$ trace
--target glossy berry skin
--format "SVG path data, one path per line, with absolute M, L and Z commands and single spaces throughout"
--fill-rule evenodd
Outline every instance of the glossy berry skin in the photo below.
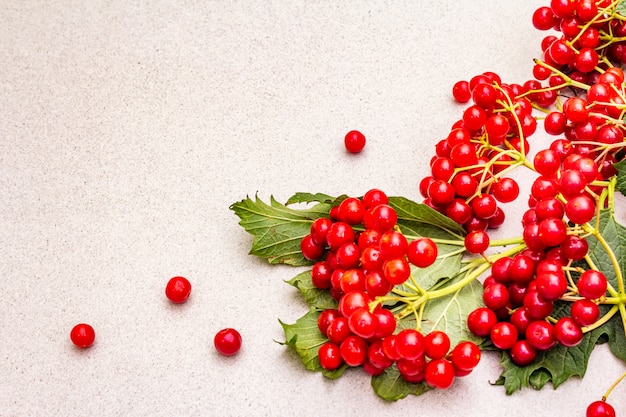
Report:
M 455 377 L 455 372 L 454 367 L 451 362 L 445 359 L 433 359 L 426 364 L 425 373 L 425 381 L 432 387 L 440 389 L 447 389 L 453 384 Z
M 214 337 L 214 346 L 217 351 L 221 354 L 225 356 L 231 356 L 236 354 L 240 350 L 242 343 L 242 338 L 240 334 L 236 329 L 230 328 L 224 328 L 216 333 Z
M 599 306 L 590 300 L 586 299 L 576 300 L 572 305 L 571 310 L 571 316 L 574 321 L 580 326 L 587 326 L 591 325 L 597 321 L 600 317 L 600 311 Z
M 361 132 L 356 130 L 352 130 L 345 135 L 344 142 L 345 147 L 348 152 L 353 153 L 357 153 L 361 152 L 364 148 L 366 144 L 366 138 Z
M 561 317 L 554 326 L 554 332 L 556 340 L 562 345 L 568 347 L 572 347 L 577 345 L 581 342 L 583 338 L 583 334 L 581 329 L 579 325 L 570 317 Z
M 481 352 L 479 348 L 474 342 L 464 341 L 454 347 L 450 355 L 450 359 L 456 369 L 467 372 L 473 370 L 479 363 L 481 356 Z
M 94 343 L 95 337 L 95 332 L 92 326 L 88 324 L 84 323 L 80 323 L 73 327 L 70 333 L 70 339 L 74 345 L 81 349 L 90 347 Z
M 591 299 L 597 299 L 604 295 L 607 289 L 608 285 L 606 277 L 601 272 L 593 270 L 586 270 L 579 278 L 577 285 L 579 293 L 584 297 Z
M 321 365 L 324 369 L 329 370 L 334 370 L 338 368 L 343 364 L 343 360 L 340 353 L 340 348 L 335 344 L 331 342 L 326 342 L 319 348 L 318 353 L 318 357 Z
M 446 356 L 450 348 L 451 342 L 449 336 L 445 332 L 436 330 L 431 332 L 425 336 L 425 353 L 429 358 L 434 359 L 440 359 Z
M 189 281 L 184 277 L 180 276 L 176 276 L 169 280 L 166 286 L 165 293 L 167 298 L 172 302 L 177 304 L 184 303 L 189 297 L 191 290 L 191 285 Z
M 410 263 L 416 266 L 423 268 L 430 266 L 434 263 L 438 255 L 438 249 L 436 243 L 429 238 L 425 237 L 421 237 L 414 240 L 408 245 L 407 252 L 407 257 Z
M 520 340 L 515 343 L 509 352 L 511 359 L 516 365 L 520 366 L 524 366 L 528 365 L 534 361 L 536 357 L 537 353 L 535 348 L 529 344 L 527 340 Z
M 467 234 L 464 239 L 464 243 L 466 250 L 470 253 L 475 254 L 479 254 L 485 252 L 489 247 L 490 242 L 489 235 L 485 231 L 479 230 L 474 230 Z
M 517 329 L 514 325 L 509 322 L 497 322 L 492 328 L 490 333 L 490 337 L 494 345 L 498 348 L 502 350 L 506 350 L 511 348 L 517 341 L 519 335 Z
M 495 313 L 490 309 L 486 307 L 479 307 L 471 312 L 468 316 L 468 327 L 471 332 L 476 335 L 480 337 L 485 337 L 489 335 L 492 328 L 497 322 L 497 318 Z
M 406 329 L 399 332 L 396 336 L 396 351 L 403 359 L 413 360 L 423 355 L 425 348 L 425 338 L 421 333 L 413 329 Z
M 597 400 L 599 401 L 592 402 L 588 407 L 586 411 L 586 417 L 616 417 L 616 413 L 614 408 L 609 404 L 602 400 Z

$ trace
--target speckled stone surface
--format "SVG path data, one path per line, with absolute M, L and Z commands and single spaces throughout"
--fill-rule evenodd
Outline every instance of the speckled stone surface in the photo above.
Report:
M 0 1 L 0 227 L 0 275 L 4 286 L 0 300 L 0 416 L 402 416 L 406 415 L 443 416 L 521 417 L 583 415 L 587 402 L 600 397 L 611 380 L 625 370 L 602 346 L 592 356 L 585 380 L 573 379 L 555 391 L 527 389 L 507 397 L 501 387 L 490 386 L 500 373 L 497 356 L 487 353 L 476 371 L 447 390 L 388 404 L 375 396 L 364 373 L 351 371 L 335 382 L 305 370 L 294 355 L 276 342 L 284 339 L 278 319 L 293 323 L 307 308 L 292 288 L 282 282 L 300 272 L 288 267 L 272 267 L 248 254 L 251 241 L 228 206 L 250 195 L 284 201 L 297 191 L 360 195 L 372 187 L 418 200 L 418 180 L 425 175 L 435 144 L 459 117 L 462 107 L 450 101 L 453 83 L 487 70 L 498 72 L 507 83 L 527 80 L 543 34 L 532 29 L 530 15 L 543 1 L 278 1 L 106 1 Z M 240 354 L 221 358 L 212 348 L 213 333 L 224 327 L 238 327 L 245 341 Z M 173 275 L 185 275 L 194 285 L 190 301 L 172 306 L 164 297 L 165 282 Z M 98 336 L 95 345 L 86 351 L 73 348 L 67 335 L 77 322 L 92 323 Z M 363 154 L 349 155 L 343 148 L 343 135 L 350 129 L 360 129 L 369 139 Z M 615 407 L 626 412 L 622 386 L 614 397 Z M 523 205 L 507 208 L 513 220 L 523 209 Z M 517 222 L 500 231 L 516 231 Z

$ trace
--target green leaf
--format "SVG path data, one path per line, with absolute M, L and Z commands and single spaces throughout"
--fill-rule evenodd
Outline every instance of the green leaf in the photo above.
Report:
M 622 16 L 626 16 L 626 0 L 622 0 L 617 4 L 615 9 L 617 13 L 621 14 Z
M 590 332 L 586 333 L 581 343 L 574 347 L 568 348 L 558 345 L 545 352 L 539 352 L 537 358 L 532 364 L 525 367 L 520 367 L 514 364 L 506 352 L 502 356 L 501 364 L 504 370 L 497 383 L 505 386 L 506 392 L 510 394 L 515 391 L 529 386 L 539 390 L 550 381 L 555 389 L 572 376 L 584 376 L 591 353 L 597 344 L 608 342 L 610 349 L 614 355 L 626 362 L 626 336 L 622 317 L 617 313 L 606 323 Z M 601 210 L 598 225 L 598 232 L 609 248 L 609 252 L 599 239 L 592 235 L 586 238 L 589 246 L 588 255 L 592 262 L 599 270 L 603 272 L 609 282 L 614 288 L 618 287 L 617 273 L 622 274 L 626 269 L 626 229 L 618 223 L 610 210 Z M 569 303 L 558 302 L 552 316 L 556 319 L 569 315 Z M 606 314 L 611 307 L 602 304 L 601 308 L 602 314 Z M 588 264 L 582 263 L 577 266 L 589 268 Z M 615 263 L 614 265 L 610 251 L 614 254 Z M 595 224 L 593 219 L 591 224 Z
M 313 193 L 298 192 L 287 200 L 286 205 L 296 204 L 301 203 L 305 204 L 312 203 L 321 203 L 336 204 L 345 198 L 345 195 L 337 198 L 321 193 L 311 194 Z
M 380 375 L 372 377 L 371 384 L 375 393 L 382 398 L 388 401 L 395 401 L 406 397 L 410 394 L 416 395 L 420 395 L 432 389 L 424 382 L 416 384 L 405 381 L 395 365 L 393 366 L 387 369 Z
M 287 264 L 295 266 L 311 265 L 311 262 L 304 258 L 300 249 L 300 243 L 303 237 L 310 233 L 310 227 L 314 220 L 328 215 L 331 206 L 323 202 L 306 209 L 295 209 L 289 208 L 279 203 L 272 197 L 269 205 L 257 198 L 253 199 L 247 198 L 234 204 L 230 207 L 240 219 L 239 223 L 243 228 L 254 236 L 253 242 L 250 254 L 267 259 L 270 264 Z
M 424 204 L 414 202 L 403 197 L 389 197 L 389 205 L 395 209 L 398 216 L 398 223 L 403 233 L 409 237 L 415 238 L 419 236 L 425 236 L 433 238 L 454 239 L 458 239 L 466 234 L 462 226 L 444 215 Z
M 586 371 L 590 355 L 597 344 L 607 337 L 617 346 L 621 343 L 621 354 L 624 355 L 624 331 L 620 319 L 617 314 L 606 324 L 586 334 L 579 345 L 568 348 L 558 345 L 546 351 L 540 351 L 532 364 L 522 367 L 515 365 L 508 354 L 503 351 L 500 363 L 505 369 L 496 383 L 504 386 L 507 394 L 511 394 L 516 391 L 526 387 L 531 387 L 537 390 L 542 389 L 549 381 L 556 388 L 572 376 L 583 377 Z M 622 360 L 626 360 L 626 356 L 621 356 Z
M 278 202 L 272 197 L 269 205 L 257 198 L 253 199 L 247 198 L 230 206 L 240 220 L 239 224 L 254 237 L 250 254 L 266 259 L 271 264 L 286 264 L 294 266 L 304 266 L 312 263 L 303 257 L 300 248 L 300 242 L 310 231 L 311 225 L 315 219 L 329 216 L 330 209 L 347 196 L 332 197 L 325 194 L 297 193 L 288 200 L 288 204 L 304 203 L 310 206 L 302 208 L 291 208 Z M 464 232 L 462 227 L 445 216 L 423 204 L 416 203 L 401 197 L 389 197 L 390 205 L 398 212 L 398 226 L 409 240 L 422 236 L 460 241 Z M 439 244 L 440 253 L 448 253 L 459 248 L 460 246 Z M 431 271 L 441 268 L 451 270 L 446 259 L 440 261 Z M 431 279 L 439 279 L 438 273 L 433 273 Z M 445 276 L 448 272 L 442 272 Z
M 626 272 L 626 229 L 617 222 L 610 210 L 601 210 L 600 215 L 598 230 L 601 236 L 606 242 L 617 259 L 620 273 Z M 605 275 L 609 283 L 615 288 L 618 286 L 616 269 L 608 253 L 602 244 L 595 236 L 591 235 L 586 239 L 589 246 L 588 253 L 593 262 Z
M 337 370 L 331 371 L 324 370 L 319 363 L 318 352 L 319 347 L 329 340 L 319 331 L 317 322 L 320 312 L 312 309 L 299 319 L 293 324 L 287 324 L 281 321 L 280 322 L 285 334 L 285 343 L 289 348 L 293 349 L 300 358 L 306 369 L 313 371 L 321 371 L 327 378 L 337 378 L 344 372 L 346 366 L 341 367 Z
M 289 284 L 297 288 L 305 300 L 312 309 L 321 310 L 335 308 L 337 308 L 337 301 L 331 296 L 329 291 L 320 289 L 314 286 L 311 279 L 311 270 L 309 270 L 299 274 L 287 282 Z
M 616 188 L 624 195 L 626 195 L 626 159 L 612 165 L 617 169 L 616 183 Z M 626 0 L 619 4 L 626 5 Z M 626 13 L 622 14 L 626 15 Z
M 434 330 L 443 330 L 450 336 L 452 347 L 462 341 L 471 341 L 479 345 L 484 341 L 470 332 L 466 325 L 467 317 L 472 310 L 484 306 L 482 299 L 482 285 L 478 280 L 474 280 L 447 295 L 428 300 L 425 304 L 420 327 L 421 333 L 426 334 Z M 438 290 L 444 290 L 464 278 L 466 274 L 462 273 L 442 281 L 434 286 Z M 398 321 L 398 329 L 416 328 L 416 319 L 413 313 Z M 411 290 L 406 285 L 402 290 Z
M 462 341 L 472 341 L 478 344 L 483 340 L 471 333 L 467 327 L 467 318 L 470 313 L 477 308 L 483 306 L 482 296 L 483 292 L 483 286 L 479 281 L 473 280 L 469 284 L 465 285 L 460 289 L 446 296 L 430 300 L 426 304 L 422 318 L 421 329 L 422 333 L 426 334 L 434 330 L 441 330 L 447 333 L 450 338 L 452 347 Z M 450 285 L 454 284 L 457 280 L 450 280 Z

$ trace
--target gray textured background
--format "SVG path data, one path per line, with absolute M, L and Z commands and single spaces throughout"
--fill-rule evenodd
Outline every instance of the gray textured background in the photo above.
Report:
M 296 357 L 275 341 L 283 338 L 278 319 L 291 323 L 307 310 L 293 288 L 281 282 L 300 272 L 288 267 L 271 267 L 247 254 L 252 240 L 239 226 L 228 205 L 256 193 L 266 201 L 272 194 L 281 202 L 298 191 L 359 195 L 373 187 L 418 200 L 418 180 L 427 174 L 428 160 L 464 107 L 452 104 L 450 90 L 455 81 L 489 70 L 498 72 L 506 83 L 527 80 L 543 34 L 531 28 L 532 10 L 548 1 L 267 1 L 100 1 L 0 1 L 0 274 L 3 285 L 0 301 L 0 416 L 244 416 L 394 415 L 522 417 L 580 415 L 625 368 L 602 347 L 593 354 L 587 378 L 570 380 L 556 392 L 525 390 L 507 398 L 502 388 L 489 386 L 500 374 L 496 356 L 487 353 L 476 371 L 447 390 L 388 404 L 375 396 L 364 373 L 351 371 L 335 382 L 304 370 Z M 212 334 L 226 326 L 238 327 L 245 340 L 237 357 L 221 358 L 212 350 Z M 194 288 L 188 304 L 173 306 L 164 297 L 164 284 L 172 275 L 188 276 Z M 97 343 L 89 350 L 74 349 L 67 337 L 73 324 L 84 321 L 94 325 Z M 350 129 L 360 129 L 369 139 L 364 153 L 349 156 L 343 148 L 343 135 Z M 523 206 L 506 208 L 513 222 L 500 233 L 520 233 L 516 218 Z M 612 395 L 616 408 L 626 411 L 624 386 Z

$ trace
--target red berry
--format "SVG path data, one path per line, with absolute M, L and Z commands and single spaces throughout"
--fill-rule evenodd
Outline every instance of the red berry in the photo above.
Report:
M 485 231 L 479 230 L 474 230 L 467 234 L 464 240 L 464 244 L 466 249 L 469 253 L 476 254 L 481 254 L 489 248 L 490 241 L 489 236 Z
M 467 322 L 469 330 L 474 334 L 480 337 L 485 337 L 489 335 L 492 328 L 497 322 L 497 317 L 493 310 L 486 307 L 479 307 L 471 312 L 468 316 Z
M 575 301 L 572 305 L 570 313 L 573 320 L 580 326 L 588 326 L 594 324 L 600 317 L 600 311 L 599 306 L 592 301 L 587 299 L 583 299 Z
M 438 255 L 438 249 L 436 243 L 429 238 L 425 237 L 421 237 L 414 240 L 408 245 L 407 252 L 407 257 L 410 263 L 421 268 L 428 267 L 434 263 Z
M 578 291 L 582 296 L 591 299 L 596 299 L 602 297 L 606 292 L 608 285 L 607 279 L 602 272 L 593 270 L 586 270 L 579 278 L 577 283 Z
M 426 382 L 432 387 L 440 389 L 447 389 L 453 384 L 455 377 L 455 372 L 454 367 L 451 362 L 445 359 L 435 359 L 430 361 L 426 364 L 424 377 Z
M 352 130 L 346 134 L 344 140 L 345 148 L 351 153 L 358 153 L 362 151 L 366 143 L 366 139 L 364 135 L 360 132 L 356 130 Z
M 405 329 L 396 334 L 396 350 L 400 357 L 410 360 L 416 359 L 424 354 L 425 348 L 425 338 L 420 332 L 414 329 Z
M 226 328 L 217 332 L 214 338 L 214 345 L 217 351 L 221 354 L 227 356 L 231 356 L 236 354 L 240 350 L 242 343 L 242 338 L 239 332 L 232 328 Z
M 520 340 L 515 343 L 509 352 L 511 359 L 516 365 L 520 366 L 524 366 L 528 365 L 533 362 L 536 357 L 536 349 L 529 344 L 527 340 Z
M 326 342 L 319 348 L 318 353 L 318 357 L 320 364 L 324 369 L 329 370 L 334 370 L 338 368 L 342 365 L 343 361 L 340 352 L 339 346 L 331 342 Z
M 81 323 L 74 326 L 71 330 L 70 334 L 70 338 L 74 345 L 80 348 L 87 348 L 91 346 L 94 342 L 95 338 L 95 332 L 92 326 L 84 323 Z
M 165 289 L 165 293 L 167 297 L 171 302 L 179 304 L 180 303 L 184 303 L 188 298 L 190 294 L 191 290 L 191 285 L 189 281 L 185 278 L 181 276 L 177 276 L 170 279 L 167 284 Z
M 425 336 L 425 353 L 429 358 L 434 359 L 440 359 L 446 356 L 450 348 L 451 342 L 449 336 L 445 332 L 436 330 L 429 333 Z
M 580 326 L 570 317 L 561 317 L 554 326 L 554 331 L 555 339 L 562 345 L 568 347 L 572 347 L 578 345 L 582 341 L 583 337 L 583 333 Z
M 464 341 L 455 346 L 450 355 L 450 359 L 456 369 L 464 371 L 472 371 L 478 364 L 481 357 L 481 352 L 479 348 L 475 343 L 468 341 Z
M 586 417 L 616 417 L 616 413 L 613 407 L 604 400 L 599 400 L 591 403 L 587 408 L 586 413 Z

